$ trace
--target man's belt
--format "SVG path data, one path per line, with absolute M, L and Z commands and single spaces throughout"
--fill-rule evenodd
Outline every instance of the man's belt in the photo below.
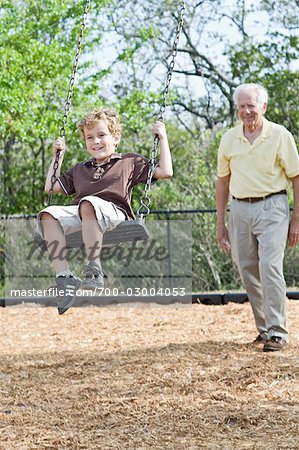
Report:
M 272 193 L 262 197 L 255 197 L 241 198 L 237 198 L 234 196 L 232 196 L 233 199 L 238 201 L 242 201 L 252 203 L 258 202 L 266 199 L 273 196 L 278 195 L 287 195 L 287 191 L 285 190 L 280 190 L 282 191 Z

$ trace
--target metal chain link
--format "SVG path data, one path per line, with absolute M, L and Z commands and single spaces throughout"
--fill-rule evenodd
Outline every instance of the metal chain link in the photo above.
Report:
M 65 130 L 67 124 L 69 111 L 70 111 L 72 97 L 75 80 L 76 75 L 82 46 L 84 31 L 85 31 L 87 19 L 90 7 L 90 0 L 85 0 L 84 12 L 80 28 L 80 32 L 78 37 L 75 56 L 73 64 L 71 77 L 69 82 L 69 86 L 67 96 L 64 107 L 64 114 L 62 120 L 62 124 L 60 130 L 60 137 L 65 138 L 66 131 Z M 47 203 L 48 207 L 51 203 L 53 192 L 53 188 L 56 181 L 56 175 L 59 165 L 60 151 L 56 151 L 55 160 L 53 166 L 53 173 L 51 177 L 51 186 L 49 192 Z
M 175 63 L 175 59 L 177 55 L 177 49 L 180 37 L 181 31 L 183 26 L 186 9 L 186 2 L 183 0 L 182 5 L 180 11 L 180 15 L 177 26 L 176 33 L 172 49 L 172 58 L 168 68 L 167 78 L 164 90 L 162 94 L 162 100 L 159 113 L 158 120 L 163 121 L 166 108 L 167 101 L 170 83 L 171 83 L 172 76 Z M 153 146 L 150 157 L 150 161 L 147 181 L 145 185 L 143 195 L 140 200 L 140 205 L 137 211 L 137 216 L 142 219 L 146 217 L 150 212 L 150 201 L 149 195 L 151 188 L 152 180 L 155 170 L 157 166 L 156 160 L 157 154 L 157 150 L 160 140 L 157 134 L 154 138 Z

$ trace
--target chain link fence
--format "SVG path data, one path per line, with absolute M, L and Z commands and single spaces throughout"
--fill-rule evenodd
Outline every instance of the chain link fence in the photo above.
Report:
M 217 242 L 216 210 L 153 210 L 146 221 L 152 232 L 151 240 L 157 237 L 163 229 L 163 244 L 167 252 L 168 258 L 160 268 L 154 260 L 148 265 L 144 265 L 142 273 L 150 286 L 154 275 L 163 274 L 163 286 L 171 286 L 175 278 L 179 276 L 180 269 L 185 268 L 188 264 L 192 280 L 192 292 L 209 292 L 218 291 L 222 292 L 244 290 L 238 273 L 229 256 L 225 255 L 219 250 Z M 299 245 L 292 249 L 286 248 L 284 263 L 284 272 L 288 290 L 299 291 Z M 10 230 L 10 239 L 14 240 L 15 235 L 17 239 L 18 230 L 12 231 L 12 224 L 20 219 L 34 222 L 34 216 L 13 216 L 9 220 L 14 219 L 8 226 L 8 218 L 2 218 L 0 232 L 0 272 L 1 296 L 4 296 L 5 272 L 5 237 L 5 228 Z M 133 260 L 127 270 L 126 275 L 128 279 L 134 277 L 140 267 L 140 262 Z M 107 269 L 115 274 L 113 283 L 119 284 L 118 272 L 112 258 L 108 258 Z M 21 264 L 21 258 L 18 259 L 17 253 L 14 249 L 9 255 L 14 261 L 14 268 Z M 187 240 L 184 232 L 184 223 L 189 225 L 189 236 Z M 123 245 L 113 252 L 119 254 Z M 43 257 L 47 259 L 47 253 Z M 41 268 L 41 262 L 37 263 Z M 158 229 L 156 226 L 159 222 Z
M 217 236 L 216 209 L 198 210 L 173 210 L 171 211 L 159 210 L 152 211 L 150 218 L 170 221 L 192 219 L 192 235 L 193 239 L 192 252 L 192 292 L 228 291 L 235 290 L 244 290 L 242 283 L 237 270 L 230 257 L 221 252 L 218 247 Z M 286 248 L 284 263 L 284 271 L 287 288 L 291 290 L 299 290 L 299 245 L 292 249 Z

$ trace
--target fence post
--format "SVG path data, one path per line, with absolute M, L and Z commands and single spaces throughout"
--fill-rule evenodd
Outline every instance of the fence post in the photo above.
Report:
M 173 282 L 172 263 L 172 254 L 171 235 L 171 213 L 168 208 L 166 211 L 167 229 L 167 239 L 168 253 L 169 257 L 168 258 L 168 274 L 169 286 L 168 286 L 172 291 L 173 287 Z

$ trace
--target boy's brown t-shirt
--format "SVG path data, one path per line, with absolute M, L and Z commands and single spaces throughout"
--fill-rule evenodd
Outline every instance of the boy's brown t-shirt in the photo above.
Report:
M 90 195 L 96 196 L 113 203 L 125 213 L 127 219 L 134 219 L 134 214 L 131 207 L 132 188 L 139 183 L 146 183 L 147 180 L 150 161 L 141 155 L 133 153 L 113 153 L 107 162 L 100 164 L 94 159 L 79 163 L 69 170 L 63 173 L 58 179 L 63 191 L 67 195 L 77 194 L 72 204 L 77 205 L 83 197 Z

